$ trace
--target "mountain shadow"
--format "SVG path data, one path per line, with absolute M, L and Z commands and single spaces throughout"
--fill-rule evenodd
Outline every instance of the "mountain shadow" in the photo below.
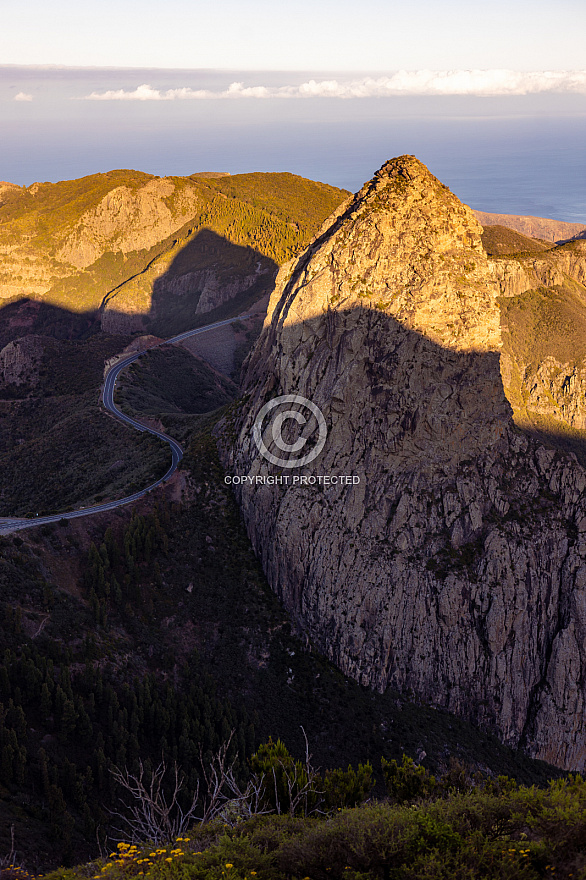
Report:
M 134 332 L 143 329 L 158 336 L 168 337 L 205 324 L 237 315 L 267 294 L 272 289 L 278 268 L 275 262 L 252 247 L 238 245 L 209 229 L 203 229 L 193 234 L 188 231 L 187 239 L 174 241 L 164 256 L 164 262 L 155 259 L 144 270 L 105 295 L 100 311 L 102 327 L 106 330 L 120 332 Z
M 586 471 L 575 461 L 536 441 L 515 426 L 502 383 L 498 352 L 462 351 L 442 345 L 374 307 L 309 309 L 310 292 L 293 304 L 290 282 L 250 358 L 244 383 L 245 401 L 224 442 L 224 460 L 229 474 L 258 476 L 258 481 L 235 486 L 250 537 L 270 583 L 304 633 L 351 678 L 381 691 L 391 686 L 498 732 L 505 742 L 568 770 L 586 767 L 586 726 L 582 723 L 586 658 L 582 648 L 581 571 L 586 570 L 586 546 L 578 537 L 586 516 Z M 276 397 L 298 393 L 321 409 L 329 433 L 321 454 L 299 468 L 270 463 L 259 454 L 251 429 L 262 407 Z M 282 425 L 285 448 L 300 439 L 298 423 L 288 416 Z M 267 450 L 281 461 L 284 456 L 272 437 L 273 419 L 266 417 L 264 439 Z M 315 438 L 315 419 L 299 404 L 306 434 Z M 341 480 L 347 475 L 356 477 L 355 485 Z M 302 454 L 313 449 L 309 438 Z
M 0 539 L 0 638 L 7 649 L 0 659 L 0 677 L 13 702 L 3 718 L 2 735 L 18 744 L 1 764 L 0 840 L 10 849 L 8 830 L 14 821 L 17 845 L 34 870 L 97 856 L 96 830 L 106 834 L 118 801 L 109 770 L 113 765 L 135 767 L 139 761 L 177 760 L 191 790 L 198 782 L 200 752 L 213 751 L 235 730 L 232 748 L 243 766 L 260 743 L 281 738 L 297 758 L 304 755 L 306 732 L 315 763 L 323 769 L 371 762 L 382 795 L 381 756 L 398 759 L 405 753 L 435 772 L 449 769 L 452 756 L 472 767 L 537 783 L 556 775 L 556 770 L 501 745 L 495 737 L 450 714 L 430 708 L 390 687 L 381 695 L 344 676 L 322 657 L 305 634 L 293 634 L 290 619 L 269 589 L 245 533 L 208 430 L 193 434 L 184 460 L 189 476 L 188 491 L 179 502 L 166 500 L 162 492 L 138 510 L 43 527 Z M 360 609 L 345 604 L 341 577 L 339 612 L 366 622 L 368 598 Z M 392 368 L 389 358 L 380 366 L 371 359 L 373 382 Z M 364 536 L 356 532 L 347 535 L 346 553 L 351 555 Z M 370 398 L 356 385 L 354 395 L 369 404 Z M 421 343 L 421 357 L 433 356 L 433 348 Z M 323 566 L 334 570 L 339 560 L 333 555 Z M 52 779 L 49 802 L 42 779 Z M 98 446 L 100 458 L 106 454 L 108 439 Z M 339 462 L 349 474 L 353 465 Z M 381 320 L 382 334 L 390 327 Z M 480 356 L 470 363 L 484 365 Z M 455 358 L 456 368 L 467 364 Z
M 0 309 L 0 516 L 51 513 L 122 496 L 148 484 L 165 469 L 167 452 L 157 441 L 115 421 L 99 408 L 99 391 L 106 361 L 122 352 L 137 334 L 172 335 L 241 313 L 272 288 L 277 265 L 252 248 L 238 246 L 205 229 L 177 248 L 167 272 L 155 278 L 139 276 L 143 289 L 154 280 L 150 310 L 144 314 L 129 314 L 128 286 L 138 279 L 132 279 L 111 295 L 100 310 L 72 312 L 46 302 L 25 298 L 4 303 Z M 166 411 L 186 415 L 211 411 L 231 400 L 238 391 L 231 381 L 185 351 L 173 349 L 146 357 L 156 360 L 138 376 L 139 364 L 128 377 L 129 393 L 122 402 L 140 415 L 158 416 Z M 242 359 L 254 336 L 251 324 L 225 328 L 225 339 L 216 337 L 215 343 Z M 176 426 L 182 438 L 188 427 L 188 422 Z M 114 308 L 122 299 L 122 309 Z

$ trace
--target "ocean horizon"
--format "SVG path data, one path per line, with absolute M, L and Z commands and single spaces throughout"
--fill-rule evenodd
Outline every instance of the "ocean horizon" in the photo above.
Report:
M 295 98 L 176 100 L 160 99 L 157 90 L 181 87 L 219 90 L 236 81 L 249 87 L 261 81 L 276 89 L 284 82 L 301 82 L 311 74 L 227 71 L 79 70 L 2 67 L 0 71 L 0 178 L 20 185 L 74 178 L 118 168 L 131 168 L 159 175 L 187 175 L 200 171 L 225 171 L 231 173 L 286 171 L 356 192 L 387 159 L 404 154 L 415 155 L 468 206 L 489 212 L 540 216 L 586 224 L 586 172 L 585 168 L 586 120 L 583 95 L 530 95 L 501 97 L 455 96 L 411 96 L 349 98 Z M 136 89 L 146 83 L 157 100 L 107 100 L 112 90 Z

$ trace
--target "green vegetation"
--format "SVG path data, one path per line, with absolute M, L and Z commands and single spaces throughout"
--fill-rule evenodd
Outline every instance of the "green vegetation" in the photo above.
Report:
M 167 445 L 151 435 L 137 432 L 105 414 L 99 407 L 99 389 L 106 358 L 121 352 L 127 339 L 97 334 L 85 342 L 65 341 L 53 343 L 48 339 L 37 385 L 31 389 L 12 387 L 0 389 L 0 486 L 0 516 L 22 516 L 56 512 L 126 495 L 153 482 L 168 469 L 170 457 Z
M 237 392 L 236 386 L 221 374 L 213 370 L 205 361 L 195 357 L 179 346 L 162 346 L 146 353 L 127 370 L 122 382 L 119 393 L 119 402 L 135 415 L 159 416 L 163 414 L 200 414 L 212 411 L 234 399 Z
M 537 368 L 548 357 L 554 357 L 559 363 L 579 364 L 586 355 L 586 309 L 584 303 L 584 287 L 568 280 L 564 286 L 540 287 L 515 297 L 500 299 L 502 322 L 509 331 L 508 349 L 514 352 L 515 358 Z
M 528 237 L 512 229 L 499 225 L 483 226 L 482 242 L 488 256 L 501 256 L 517 254 L 535 254 L 554 248 L 552 243 Z
M 518 787 L 505 777 L 448 789 L 433 796 L 416 797 L 410 802 L 395 799 L 308 817 L 285 815 L 258 816 L 232 825 L 220 822 L 196 826 L 167 845 L 149 846 L 120 842 L 109 858 L 70 870 L 61 869 L 48 875 L 48 880 L 73 880 L 104 876 L 117 880 L 140 876 L 154 880 L 229 880 L 301 880 L 308 877 L 317 880 L 416 880 L 464 878 L 493 880 L 539 880 L 550 877 L 583 878 L 586 867 L 586 781 L 578 776 L 554 782 L 542 790 Z
M 140 276 L 150 264 L 163 254 L 170 243 L 166 240 L 149 250 L 135 251 L 129 254 L 107 252 L 103 254 L 91 265 L 85 269 L 69 275 L 56 281 L 44 298 L 47 303 L 79 313 L 95 312 L 101 305 L 106 295 L 136 276 Z
M 168 552 L 169 532 L 173 514 L 167 505 L 144 517 L 135 514 L 116 535 L 109 527 L 100 546 L 91 543 L 79 585 L 82 599 L 68 595 L 35 572 L 35 542 L 27 545 L 22 539 L 4 540 L 0 577 L 3 583 L 0 624 L 4 649 L 0 667 L 0 779 L 2 826 L 7 829 L 6 810 L 24 803 L 27 822 L 40 827 L 50 838 L 19 839 L 19 848 L 38 864 L 59 858 L 70 860 L 73 852 L 87 851 L 96 841 L 96 829 L 108 822 L 107 809 L 115 804 L 115 787 L 108 769 L 113 766 L 134 766 L 139 758 L 149 766 L 157 765 L 163 752 L 189 768 L 188 784 L 197 784 L 196 757 L 209 755 L 236 729 L 230 756 L 242 758 L 252 750 L 254 731 L 244 709 L 233 711 L 228 702 L 217 697 L 215 683 L 203 669 L 194 650 L 187 649 L 179 658 L 166 639 L 146 640 L 145 622 L 156 615 L 157 593 L 162 585 L 160 567 L 153 557 L 163 560 Z M 58 527 L 45 529 L 48 539 L 74 547 Z M 22 821 L 22 808 L 13 817 Z
M 586 434 L 582 429 L 575 428 L 555 415 L 560 409 L 560 394 L 556 400 L 552 392 L 556 379 L 562 385 L 568 375 L 581 370 L 586 353 L 586 310 L 584 304 L 585 287 L 567 277 L 563 286 L 541 287 L 511 298 L 500 298 L 501 321 L 505 329 L 503 352 L 508 363 L 506 394 L 513 408 L 516 423 L 547 444 L 576 455 L 582 464 L 586 464 Z M 539 383 L 541 412 L 537 410 L 529 395 L 529 386 Z M 542 375 L 541 381 L 536 378 L 539 370 Z
M 29 237 L 31 246 L 55 252 L 55 245 L 81 217 L 86 211 L 92 208 L 113 189 L 118 186 L 125 186 L 135 190 L 147 183 L 153 175 L 130 170 L 116 170 L 105 173 L 87 176 L 79 179 L 54 183 L 42 183 L 16 190 L 4 191 L 0 214 L 2 225 L 2 239 L 10 244 L 17 236 Z
M 157 178 L 140 172 L 120 170 L 73 180 L 6 191 L 0 209 L 0 242 L 18 250 L 5 259 L 6 271 L 0 263 L 0 280 L 14 284 L 15 272 L 24 268 L 50 290 L 43 296 L 47 303 L 79 313 L 95 312 L 108 294 L 124 312 L 149 314 L 153 286 L 161 271 L 169 270 L 171 278 L 213 267 L 221 279 L 254 272 L 259 258 L 270 275 L 264 281 L 270 283 L 276 267 L 303 248 L 338 204 L 348 195 L 345 191 L 289 174 L 249 174 L 223 178 L 170 178 L 175 188 L 172 194 L 159 197 L 164 205 L 179 222 L 177 230 L 150 246 L 122 253 L 116 234 L 109 232 L 107 223 L 101 232 L 99 215 L 91 221 L 103 238 L 101 255 L 87 269 L 77 270 L 57 257 L 83 215 L 94 208 L 117 186 L 135 191 Z M 155 318 L 163 321 L 178 304 L 168 300 L 157 304 Z M 190 293 L 190 308 L 181 329 L 189 328 L 200 291 Z M 235 248 L 211 247 L 206 236 L 210 231 Z M 192 216 L 184 224 L 186 195 L 196 198 Z M 23 289 L 31 286 L 23 281 Z
M 185 461 L 194 487 L 186 504 L 163 504 L 143 515 L 122 508 L 117 514 L 49 526 L 0 540 L 0 639 L 6 650 L 0 662 L 2 741 L 0 748 L 0 830 L 0 852 L 8 852 L 10 823 L 15 823 L 18 850 L 32 870 L 96 855 L 96 824 L 106 834 L 117 795 L 109 771 L 115 764 L 135 769 L 139 757 L 151 768 L 164 756 L 177 761 L 192 786 L 200 775 L 199 748 L 209 757 L 234 729 L 233 756 L 241 778 L 247 761 L 257 748 L 257 770 L 271 756 L 257 747 L 275 736 L 289 745 L 294 768 L 306 752 L 300 725 L 304 726 L 316 766 L 321 767 L 327 804 L 350 806 L 369 794 L 373 778 L 382 794 L 381 756 L 388 762 L 426 751 L 425 766 L 429 774 L 448 771 L 451 757 L 529 782 L 544 782 L 557 771 L 502 746 L 497 738 L 443 712 L 414 704 L 394 692 L 378 695 L 349 680 L 290 631 L 290 621 L 267 584 L 248 541 L 234 499 L 225 483 L 209 428 L 217 416 L 197 416 L 202 430 L 194 436 Z
M 501 745 L 493 734 L 392 691 L 377 695 L 346 678 L 297 634 L 266 581 L 246 535 L 236 503 L 224 480 L 211 430 L 235 392 L 231 383 L 180 349 L 169 346 L 143 355 L 121 384 L 120 400 L 131 410 L 156 417 L 187 447 L 182 478 L 132 510 L 39 528 L 0 541 L 0 855 L 9 853 L 11 824 L 23 862 L 35 872 L 96 857 L 107 835 L 116 836 L 111 810 L 121 810 L 112 769 L 153 772 L 162 756 L 184 774 L 188 793 L 199 783 L 207 795 L 203 769 L 227 740 L 239 785 L 263 773 L 262 809 L 281 813 L 243 819 L 236 806 L 163 848 L 119 846 L 117 858 L 54 872 L 55 880 L 102 876 L 167 878 L 299 878 L 510 877 L 584 876 L 584 783 L 579 777 L 546 784 L 560 772 Z M 168 453 L 153 440 L 123 427 L 98 410 L 98 391 L 105 359 L 122 350 L 129 338 L 94 333 L 90 321 L 31 302 L 31 325 L 57 337 L 46 348 L 37 383 L 30 388 L 4 387 L 0 401 L 2 513 L 11 514 L 89 503 L 143 486 L 168 466 Z M 194 325 L 193 311 L 202 292 L 197 285 L 176 296 L 163 286 L 202 269 L 227 282 L 267 268 L 256 285 L 199 319 L 204 323 L 243 307 L 271 284 L 276 265 L 300 249 L 344 193 L 288 175 L 244 175 L 193 180 L 201 196 L 198 216 L 179 233 L 151 250 L 125 256 L 106 254 L 79 276 L 54 282 L 54 298 L 80 310 L 95 309 L 104 293 L 121 284 L 120 296 L 152 294 L 151 327 L 164 334 Z M 579 348 L 578 291 L 561 306 L 545 291 L 509 302 L 511 331 L 547 347 L 545 328 Z M 59 198 L 72 200 L 69 224 L 111 186 L 125 184 L 124 172 L 96 176 L 90 200 L 76 199 L 74 187 L 39 192 L 36 242 L 47 242 Z M 479 546 L 470 543 L 436 566 L 474 568 Z M 23 305 L 12 303 L 2 311 L 5 326 Z M 23 872 L 6 869 L 0 880 L 27 880 Z M 152 178 L 128 172 L 134 188 Z M 318 770 L 310 771 L 303 730 Z M 9 223 L 25 223 L 12 203 Z M 520 788 L 501 774 L 541 789 Z
M 233 199 L 238 199 L 263 209 L 292 223 L 302 226 L 312 235 L 316 232 L 316 217 L 321 216 L 325 219 L 343 200 L 352 194 L 347 191 L 338 189 L 329 185 L 308 180 L 289 173 L 250 173 L 215 179 L 213 186 Z
M 45 302 L 39 302 L 29 299 L 17 299 L 3 301 L 0 310 L 0 346 L 4 347 L 8 342 L 25 335 L 33 334 L 51 337 L 57 340 L 85 340 L 97 330 L 95 319 L 90 315 L 82 315 L 69 312 L 64 309 L 56 308 Z

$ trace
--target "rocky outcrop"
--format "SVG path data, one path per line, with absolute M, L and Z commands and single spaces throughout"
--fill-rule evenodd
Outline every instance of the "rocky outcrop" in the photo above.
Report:
M 521 378 L 526 394 L 525 407 L 532 413 L 564 423 L 575 429 L 586 430 L 586 365 L 578 366 L 568 363 L 559 363 L 554 357 L 547 357 L 535 367 L 529 364 L 524 364 Z
M 499 303 L 507 291 L 504 272 L 489 262 L 480 242 L 481 228 L 473 214 L 412 156 L 390 161 L 326 226 L 301 257 L 281 270 L 261 336 L 249 358 L 240 408 L 224 426 L 220 445 L 229 475 L 248 478 L 235 489 L 251 539 L 271 584 L 301 628 L 347 674 L 380 691 L 391 685 L 498 731 L 505 741 L 564 768 L 586 768 L 586 472 L 574 461 L 518 431 L 503 386 L 499 359 L 503 344 Z M 262 406 L 279 395 L 299 394 L 319 407 L 325 418 L 327 438 L 321 454 L 300 467 L 275 466 L 259 454 L 252 428 Z M 270 419 L 263 425 L 266 448 L 279 459 L 284 455 L 272 436 Z M 289 418 L 283 430 L 285 449 L 297 439 Z M 311 418 L 304 427 L 308 449 L 316 436 Z
M 111 294 L 104 303 L 101 313 L 101 326 L 105 331 L 113 333 L 130 333 L 156 324 L 157 319 L 166 313 L 181 312 L 188 327 L 192 326 L 200 316 L 212 311 L 233 300 L 256 285 L 260 287 L 259 296 L 270 286 L 275 274 L 269 261 L 252 261 L 252 271 L 244 271 L 228 266 L 219 258 L 217 265 L 180 273 L 171 271 L 173 251 L 153 263 L 144 273 L 132 279 Z
M 160 276 L 151 287 L 141 279 L 133 279 L 105 302 L 101 317 L 102 330 L 112 333 L 130 333 L 144 329 L 155 315 L 157 301 L 164 301 L 166 309 L 180 308 L 183 302 L 192 304 L 189 310 L 191 316 L 190 321 L 194 323 L 199 316 L 215 309 L 228 302 L 257 283 L 260 276 L 256 273 L 239 277 L 233 277 L 226 281 L 223 270 L 206 269 L 178 276 L 170 277 Z
M 4 181 L 0 181 L 0 204 L 1 206 L 4 202 L 6 195 L 13 195 L 17 192 L 21 190 L 21 187 L 15 184 L 8 182 Z
M 193 217 L 198 198 L 195 189 L 185 184 L 179 188 L 170 178 L 155 178 L 136 190 L 122 185 L 113 189 L 93 208 L 84 213 L 59 250 L 57 256 L 61 260 L 69 263 L 81 270 L 92 264 L 105 252 L 121 252 L 125 254 L 133 251 L 148 250 L 174 233 Z M 173 211 L 167 203 L 173 197 Z
M 586 226 L 582 223 L 572 223 L 544 218 L 520 215 L 498 214 L 474 210 L 474 214 L 483 227 L 488 226 L 501 225 L 515 230 L 527 236 L 553 242 L 569 240 L 577 236 L 586 237 Z
M 46 343 L 51 341 L 39 336 L 29 335 L 10 342 L 0 351 L 0 377 L 5 384 L 22 385 L 34 385 L 37 381 Z
M 582 285 L 586 282 L 586 240 L 576 240 L 560 246 L 537 257 L 527 257 L 515 259 L 502 259 L 491 261 L 491 270 L 499 285 L 501 294 L 505 296 L 514 296 L 542 285 L 547 287 L 564 286 L 568 278 Z
M 579 440 L 575 432 L 586 430 L 586 251 L 586 241 L 579 240 L 557 247 L 536 258 L 524 256 L 513 259 L 498 259 L 490 264 L 501 293 L 501 321 L 503 344 L 501 352 L 501 372 L 507 396 L 513 408 L 515 423 L 523 427 L 544 430 L 553 435 L 565 434 Z M 586 463 L 586 443 L 581 439 L 584 449 L 581 460 Z

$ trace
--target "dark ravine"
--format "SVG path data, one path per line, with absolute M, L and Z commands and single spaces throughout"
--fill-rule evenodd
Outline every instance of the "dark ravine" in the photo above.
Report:
M 263 403 L 281 394 L 301 394 L 321 407 L 330 433 L 321 456 L 301 470 L 302 475 L 357 474 L 361 484 L 351 487 L 244 486 L 236 490 L 250 537 L 272 586 L 301 628 L 346 674 L 381 692 L 390 685 L 497 731 L 505 742 L 565 769 L 586 768 L 586 473 L 574 458 L 556 450 L 556 425 L 566 425 L 572 394 L 566 393 L 566 411 L 558 405 L 547 444 L 525 432 L 516 423 L 522 402 L 527 410 L 536 364 L 532 359 L 522 376 L 501 318 L 502 305 L 544 284 L 574 292 L 586 318 L 586 243 L 576 242 L 537 258 L 489 260 L 481 244 L 481 228 L 472 213 L 412 156 L 388 161 L 296 261 L 282 268 L 261 336 L 248 361 L 241 407 L 223 431 L 222 454 L 230 473 L 276 475 L 277 469 L 260 458 L 252 439 L 252 425 Z

